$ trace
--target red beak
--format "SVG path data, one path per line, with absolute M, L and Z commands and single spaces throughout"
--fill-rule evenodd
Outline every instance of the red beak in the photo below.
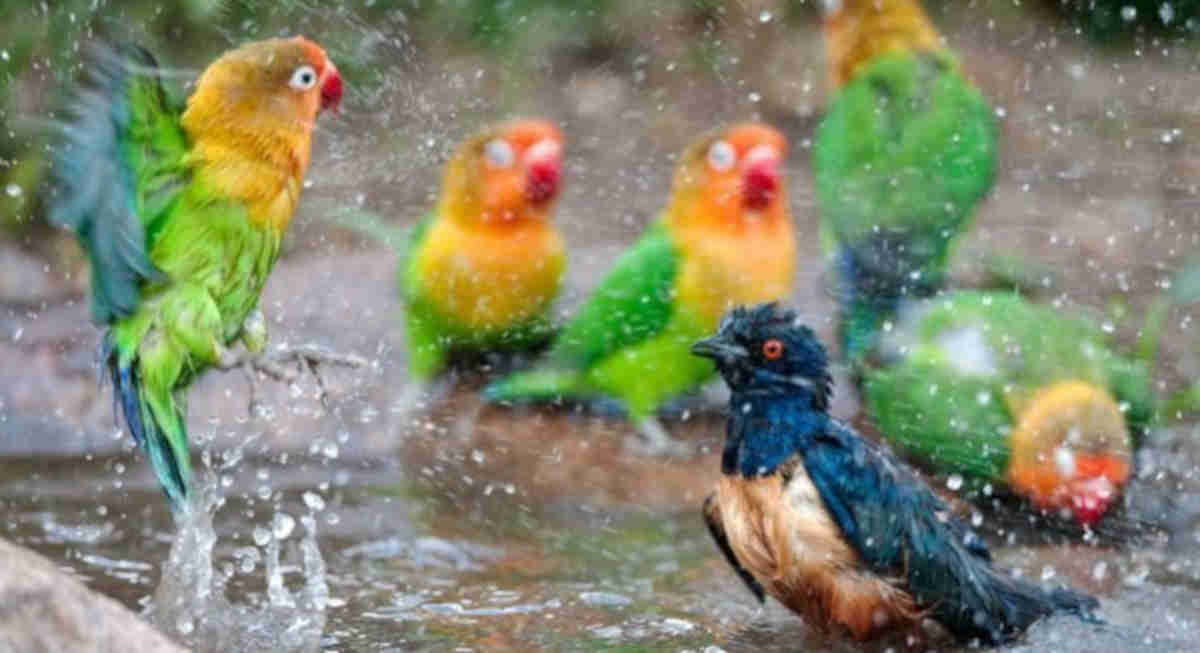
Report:
M 525 153 L 526 181 L 526 196 L 529 201 L 536 204 L 546 202 L 552 199 L 557 195 L 561 183 L 562 171 L 562 147 L 558 142 L 548 139 L 544 139 L 530 147 Z
M 757 146 L 746 155 L 743 176 L 743 203 L 746 208 L 756 211 L 763 211 L 773 202 L 779 191 L 781 185 L 780 162 L 780 154 L 771 146 Z
M 330 61 L 327 65 L 324 78 L 321 87 L 321 110 L 332 109 L 336 112 L 340 103 L 343 93 L 343 86 L 340 74 L 336 66 Z

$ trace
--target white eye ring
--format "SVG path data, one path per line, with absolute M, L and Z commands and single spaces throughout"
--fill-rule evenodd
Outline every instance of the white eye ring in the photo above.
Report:
M 732 145 L 727 142 L 722 140 L 717 140 L 710 147 L 707 154 L 707 159 L 711 168 L 719 172 L 731 170 L 736 162 L 736 153 Z
M 314 87 L 317 81 L 317 74 L 314 68 L 310 65 L 305 64 L 298 67 L 294 71 L 289 82 L 290 87 L 298 91 L 306 91 Z
M 506 141 L 502 139 L 495 139 L 487 143 L 484 150 L 485 157 L 487 161 L 492 167 L 499 168 L 507 168 L 513 165 L 515 156 L 512 146 Z

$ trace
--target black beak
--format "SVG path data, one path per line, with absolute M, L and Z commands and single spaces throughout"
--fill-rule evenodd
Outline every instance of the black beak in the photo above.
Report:
M 716 336 L 695 342 L 692 346 L 691 351 L 694 355 L 711 359 L 719 363 L 731 363 L 748 357 L 748 351 L 743 347 Z

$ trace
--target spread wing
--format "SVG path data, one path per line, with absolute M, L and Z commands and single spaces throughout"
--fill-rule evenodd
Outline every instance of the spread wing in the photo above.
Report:
M 106 324 L 136 311 L 143 283 L 163 278 L 147 254 L 154 236 L 188 180 L 184 159 L 189 146 L 179 121 L 180 110 L 170 102 L 160 82 L 156 62 L 148 52 L 135 45 L 97 51 L 89 60 L 91 68 L 87 83 L 77 91 L 63 131 L 63 139 L 53 158 L 51 175 L 52 207 L 49 214 L 52 223 L 75 230 L 91 261 L 93 297 L 92 308 L 95 321 Z

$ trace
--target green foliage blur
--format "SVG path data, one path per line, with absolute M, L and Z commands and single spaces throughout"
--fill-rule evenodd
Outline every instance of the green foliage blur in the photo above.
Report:
M 1072 16 L 1084 33 L 1096 43 L 1120 43 L 1137 34 L 1161 35 L 1191 35 L 1200 30 L 1200 0 L 1046 0 L 1058 5 Z

